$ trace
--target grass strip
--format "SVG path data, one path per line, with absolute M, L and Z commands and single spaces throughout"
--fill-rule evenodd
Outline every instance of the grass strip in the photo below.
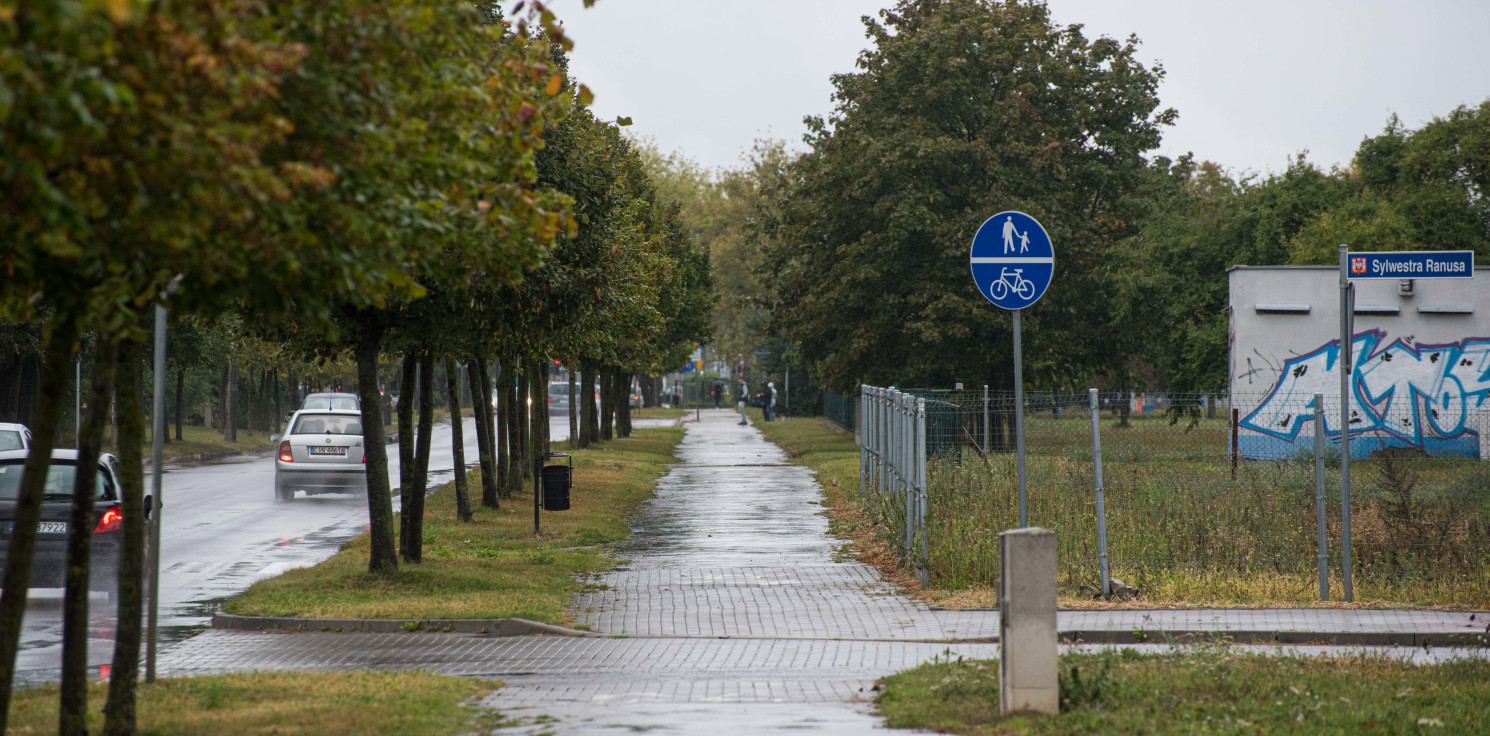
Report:
M 139 686 L 138 731 L 157 736 L 195 736 L 201 734 L 313 734 L 317 736 L 384 734 L 401 736 L 444 735 L 461 732 L 488 732 L 500 725 L 496 711 L 471 707 L 467 704 L 495 690 L 501 683 L 414 671 L 331 673 L 271 672 L 166 679 Z M 58 721 L 58 686 L 50 685 L 13 692 L 8 732 L 14 734 L 55 734 Z M 89 692 L 88 730 L 100 731 L 103 723 L 102 709 L 107 696 L 107 683 L 94 683 Z
M 503 501 L 500 510 L 479 507 L 479 480 L 471 478 L 476 507 L 472 523 L 462 523 L 456 518 L 453 484 L 446 484 L 427 499 L 422 564 L 402 564 L 395 572 L 368 573 L 368 540 L 366 534 L 347 542 L 337 554 L 313 567 L 295 569 L 258 582 L 225 603 L 224 610 L 231 614 L 325 618 L 423 619 L 434 618 L 520 618 L 568 626 L 567 609 L 573 593 L 585 586 L 584 576 L 612 569 L 615 563 L 598 545 L 625 539 L 630 533 L 628 518 L 641 502 L 650 497 L 683 435 L 682 428 L 636 429 L 632 435 L 575 452 L 574 484 L 570 511 L 542 513 L 540 535 L 533 535 L 533 506 L 531 486 Z
M 889 726 L 962 734 L 1142 733 L 1146 734 L 1363 733 L 1478 734 L 1490 727 L 1490 662 L 1475 658 L 1421 667 L 1374 655 L 1306 658 L 1237 652 L 1223 646 L 1147 655 L 1132 649 L 1063 655 L 1060 660 L 1061 710 L 1060 715 L 999 714 L 998 660 L 940 659 L 880 680 L 877 707 Z

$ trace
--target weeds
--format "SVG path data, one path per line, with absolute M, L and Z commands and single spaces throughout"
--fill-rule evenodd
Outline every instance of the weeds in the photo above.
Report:
M 1225 419 L 1186 421 L 1172 427 L 1165 417 L 1133 418 L 1131 429 L 1103 429 L 1104 482 L 1110 573 L 1132 584 L 1148 604 L 1249 605 L 1308 604 L 1317 600 L 1317 537 L 1313 458 L 1241 462 L 1232 480 Z M 1490 607 L 1490 463 L 1454 458 L 1378 455 L 1353 461 L 1352 535 L 1355 599 L 1360 603 L 1471 608 Z M 988 589 L 999 574 L 997 532 L 1018 526 L 1015 458 L 1010 454 L 945 453 L 928 462 L 927 557 L 935 600 L 946 605 L 990 605 Z M 1093 466 L 1087 417 L 1031 416 L 1027 426 L 1027 496 L 1030 524 L 1057 531 L 1060 594 L 1067 603 L 1081 600 L 1083 586 L 1098 586 Z M 845 452 L 806 452 L 802 457 L 819 471 L 832 512 L 834 534 L 853 539 L 858 559 L 891 571 L 903 567 L 903 499 L 876 493 L 872 477 L 861 497 L 850 435 L 798 421 L 788 435 L 770 428 L 769 435 L 789 449 L 820 447 L 836 439 Z M 1326 530 L 1333 600 L 1343 596 L 1339 573 L 1341 542 L 1338 449 L 1326 457 L 1336 466 L 1327 472 Z

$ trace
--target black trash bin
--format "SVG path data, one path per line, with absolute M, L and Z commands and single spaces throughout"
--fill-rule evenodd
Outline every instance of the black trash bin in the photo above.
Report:
M 570 509 L 570 495 L 572 478 L 571 467 L 567 465 L 549 465 L 542 467 L 543 509 L 547 511 L 561 511 Z

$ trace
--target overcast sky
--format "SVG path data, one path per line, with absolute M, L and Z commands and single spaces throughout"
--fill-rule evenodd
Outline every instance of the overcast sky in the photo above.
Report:
M 1140 36 L 1140 60 L 1164 65 L 1167 75 L 1160 89 L 1161 104 L 1179 110 L 1179 123 L 1166 131 L 1160 153 L 1173 157 L 1187 152 L 1220 163 L 1234 173 L 1282 171 L 1291 156 L 1307 149 L 1309 159 L 1324 168 L 1348 164 L 1362 137 L 1379 133 L 1392 112 L 1414 128 L 1461 105 L 1477 105 L 1490 96 L 1490 3 L 1485 0 L 1048 0 L 1056 24 L 1084 23 L 1087 38 Z M 576 43 L 571 70 L 596 92 L 595 111 L 601 117 L 632 116 L 634 134 L 652 138 L 663 151 L 678 151 L 708 167 L 735 167 L 757 137 L 782 138 L 801 151 L 802 117 L 831 112 L 831 74 L 853 71 L 857 53 L 868 45 L 859 18 L 892 3 L 888 0 L 603 0 L 585 10 L 579 0 L 551 0 Z

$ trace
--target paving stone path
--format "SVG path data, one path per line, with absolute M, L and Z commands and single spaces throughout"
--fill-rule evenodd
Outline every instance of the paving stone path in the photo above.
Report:
M 736 425 L 738 414 L 720 409 L 690 423 L 676 464 L 634 521 L 634 536 L 615 551 L 629 562 L 573 601 L 576 622 L 608 637 L 553 637 L 497 638 L 448 634 L 276 634 L 210 631 L 166 652 L 162 668 L 170 676 L 240 669 L 424 669 L 458 675 L 500 677 L 508 684 L 485 702 L 527 723 L 498 733 L 614 733 L 617 729 L 681 733 L 760 733 L 782 730 L 859 734 L 879 724 L 870 712 L 873 679 L 939 656 L 996 657 L 997 613 L 989 611 L 936 611 L 898 594 L 866 565 L 836 560 L 811 470 L 793 463 L 753 427 Z M 1483 630 L 1485 616 L 1427 611 L 1296 610 L 1076 611 L 1060 613 L 1061 631 L 1283 631 L 1369 634 L 1385 632 L 1437 634 Z

